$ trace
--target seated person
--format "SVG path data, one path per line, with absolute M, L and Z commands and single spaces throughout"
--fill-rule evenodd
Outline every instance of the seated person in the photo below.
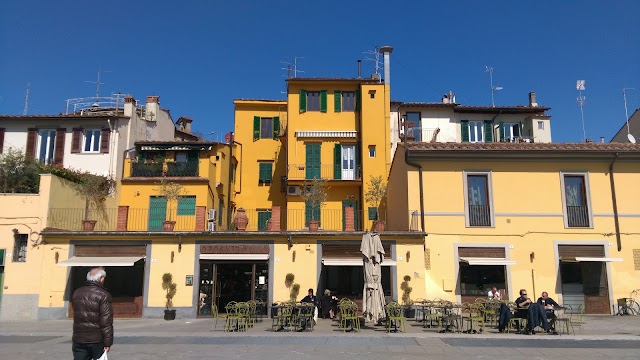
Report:
M 334 298 L 331 294 L 331 292 L 329 289 L 325 289 L 324 293 L 320 300 L 320 306 L 321 310 L 322 318 L 327 319 L 327 318 L 331 319 L 335 319 L 335 313 L 333 308 Z
M 488 299 L 499 300 L 501 300 L 501 295 L 497 288 L 495 287 L 493 287 L 488 293 Z
M 312 317 L 313 317 L 313 321 L 316 321 L 317 315 L 317 308 L 316 310 L 317 303 L 317 299 L 314 293 L 313 289 L 309 289 L 308 292 L 307 296 L 304 297 L 301 301 L 301 303 L 309 303 L 314 305 Z M 305 330 L 307 326 L 307 322 L 306 318 L 302 320 L 301 325 L 301 329 L 298 331 L 303 331 Z
M 521 289 L 519 293 L 521 295 L 515 301 L 515 303 L 517 307 L 517 309 L 514 315 L 515 317 L 520 318 L 526 319 L 528 311 L 527 310 L 532 302 L 532 300 L 528 297 L 527 290 L 525 289 Z
M 545 290 L 537 301 L 537 304 L 543 308 L 550 323 L 551 330 L 553 330 L 554 334 L 556 333 L 555 328 L 555 321 L 556 317 L 553 309 L 560 307 L 560 305 L 553 299 L 549 297 L 547 292 Z
M 541 305 L 532 302 L 532 301 L 528 296 L 526 289 L 520 289 L 520 297 L 515 302 L 517 306 L 515 317 L 523 318 L 527 319 L 527 334 L 535 334 L 534 328 L 538 326 L 542 327 L 546 333 L 549 331 L 549 324 L 547 320 L 546 314 Z

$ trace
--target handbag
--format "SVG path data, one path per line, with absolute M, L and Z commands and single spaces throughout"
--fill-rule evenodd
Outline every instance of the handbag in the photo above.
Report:
M 108 352 L 106 351 L 104 351 L 102 355 L 97 359 L 95 360 L 108 360 L 108 354 L 107 356 Z

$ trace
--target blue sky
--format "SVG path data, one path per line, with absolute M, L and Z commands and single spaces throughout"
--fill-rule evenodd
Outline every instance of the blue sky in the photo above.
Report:
M 437 101 L 449 89 L 457 93 L 457 101 L 466 105 L 490 105 L 489 76 L 483 71 L 487 64 L 494 68 L 494 83 L 505 88 L 496 94 L 496 105 L 526 104 L 528 91 L 535 90 L 540 104 L 551 107 L 553 140 L 559 142 L 580 141 L 582 134 L 575 81 L 584 78 L 587 84 L 585 114 L 587 136 L 596 139 L 603 135 L 608 141 L 625 122 L 622 87 L 634 87 L 629 93 L 630 113 L 640 106 L 640 1 L 634 1 L 423 1 L 334 1 L 312 2 L 276 1 L 22 1 L 2 1 L 0 5 L 0 113 L 22 114 L 26 84 L 30 82 L 29 114 L 63 112 L 66 98 L 93 96 L 96 87 L 84 81 L 94 81 L 98 67 L 103 68 L 101 93 L 130 93 L 141 101 L 148 95 L 160 95 L 161 106 L 170 109 L 175 121 L 180 115 L 192 116 L 197 132 L 223 134 L 233 129 L 233 98 L 284 98 L 285 84 L 281 61 L 289 61 L 299 55 L 303 76 L 356 77 L 356 61 L 377 45 L 392 45 L 392 99 L 404 101 Z M 373 62 L 363 62 L 363 75 L 373 73 Z

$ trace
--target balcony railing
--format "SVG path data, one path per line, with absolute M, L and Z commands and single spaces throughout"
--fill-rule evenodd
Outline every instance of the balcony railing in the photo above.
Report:
M 314 178 L 330 180 L 361 180 L 361 166 L 357 166 L 355 169 L 342 169 L 341 167 L 337 167 L 333 164 L 327 165 L 323 164 L 321 165 L 291 164 L 288 167 L 288 180 L 309 180 Z
M 159 177 L 163 175 L 163 163 L 159 162 L 155 163 L 133 162 L 131 164 L 131 177 Z
M 431 142 L 436 131 L 436 128 L 435 128 L 412 127 L 408 129 L 408 139 L 412 139 L 413 141 L 420 142 Z M 436 135 L 436 142 L 438 139 Z
M 119 215 L 123 218 L 118 219 L 119 208 L 109 208 L 91 212 L 90 220 L 96 220 L 94 231 L 163 231 L 163 222 L 170 219 L 175 222 L 174 231 L 196 231 L 196 217 L 195 213 L 178 215 L 178 211 L 175 209 L 160 210 L 138 209 L 130 209 L 125 213 Z M 53 229 L 69 231 L 83 231 L 83 226 L 82 221 L 85 220 L 85 210 L 80 208 L 50 208 L 48 214 L 47 227 Z M 122 220 L 120 226 L 124 225 L 124 228 L 118 228 L 118 220 Z
M 487 205 L 469 205 L 469 226 L 491 226 L 491 218 L 490 207 Z
M 160 177 L 164 175 L 172 177 L 193 177 L 199 175 L 199 161 L 189 161 L 185 162 L 169 162 L 165 163 L 161 162 L 131 162 L 131 177 Z
M 167 171 L 166 176 L 175 177 L 191 177 L 199 175 L 199 161 L 189 161 L 185 162 L 167 162 Z
M 587 206 L 567 206 L 567 223 L 568 227 L 590 227 L 590 220 L 588 208 Z

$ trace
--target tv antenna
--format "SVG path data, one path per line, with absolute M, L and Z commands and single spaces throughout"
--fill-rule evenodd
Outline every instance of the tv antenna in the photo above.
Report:
M 490 83 L 491 95 L 492 107 L 495 107 L 494 96 L 495 92 L 503 89 L 503 87 L 499 86 L 494 86 L 493 81 L 493 68 L 490 66 L 485 66 L 485 72 L 488 72 L 490 76 Z
M 93 106 L 98 107 L 99 105 L 99 97 L 100 85 L 106 84 L 100 82 L 100 76 L 102 71 L 99 67 L 98 69 L 97 74 L 97 80 L 95 81 L 86 81 L 84 82 L 89 83 L 96 84 L 96 95 L 95 97 L 96 101 L 93 105 Z
M 380 71 L 379 71 L 381 66 L 380 65 L 381 60 L 380 59 L 380 48 L 381 47 L 377 46 L 373 50 L 363 52 L 363 54 L 368 55 L 368 56 L 364 58 L 364 60 L 369 61 L 373 61 L 375 65 L 375 71 L 374 75 L 376 76 L 379 81 L 381 81 Z
M 625 87 L 624 89 L 623 87 L 623 98 L 625 110 L 625 114 L 627 129 L 628 134 L 627 137 L 630 142 L 634 144 L 636 143 L 636 140 L 634 136 L 630 133 L 629 120 L 627 102 L 627 93 L 626 95 L 627 90 L 634 90 L 634 88 L 629 88 Z
M 579 108 L 580 106 L 581 117 L 583 132 L 583 141 L 586 141 L 586 134 L 584 116 L 583 108 L 585 104 L 586 100 L 586 97 L 582 95 L 582 91 L 586 90 L 585 84 L 585 80 L 577 80 L 576 84 L 576 88 L 578 91 L 578 96 L 577 101 Z
M 298 70 L 297 64 L 299 59 L 303 59 L 303 57 L 299 57 L 297 55 L 294 59 L 293 63 L 289 62 L 281 61 L 281 63 L 287 65 L 287 67 L 280 68 L 283 70 L 287 70 L 287 78 L 291 78 L 291 74 L 292 68 L 293 66 L 293 78 L 297 78 L 298 73 L 304 73 L 304 71 L 300 70 Z
M 28 82 L 26 87 L 26 91 L 24 103 L 23 115 L 27 115 L 28 111 L 29 94 L 30 88 L 30 83 Z M 625 103 L 625 108 L 626 106 L 626 101 Z

